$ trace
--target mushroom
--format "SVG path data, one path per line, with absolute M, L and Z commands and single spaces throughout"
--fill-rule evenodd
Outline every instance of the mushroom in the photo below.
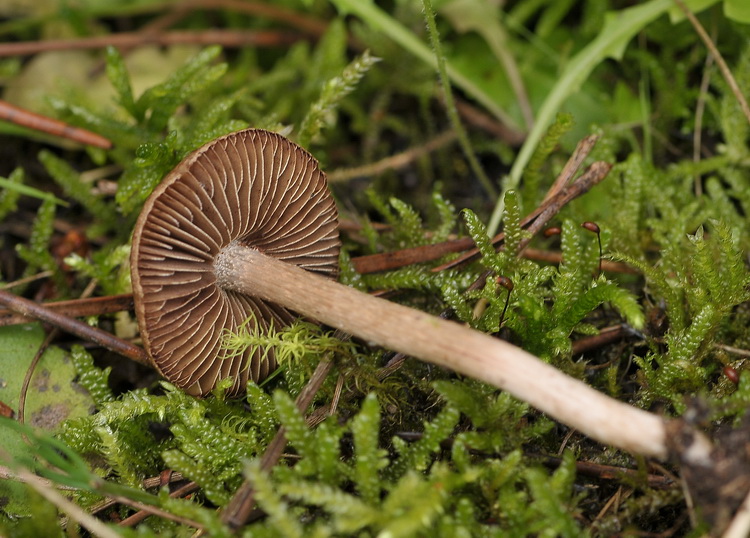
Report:
M 261 382 L 276 366 L 273 352 L 263 353 L 256 349 L 235 356 L 221 346 L 223 335 L 246 322 L 259 324 L 266 331 L 271 324 L 285 326 L 298 317 L 285 308 L 231 288 L 220 280 L 218 260 L 224 249 L 233 245 L 263 252 L 267 255 L 329 278 L 337 276 L 339 247 L 336 206 L 328 191 L 325 177 L 310 154 L 276 134 L 261 130 L 247 130 L 220 138 L 193 152 L 168 175 L 149 197 L 135 226 L 131 256 L 132 280 L 136 314 L 145 348 L 162 375 L 192 395 L 204 395 L 214 388 L 218 381 L 231 376 L 235 381 L 228 393 L 235 394 L 243 391 L 248 379 Z
M 327 190 L 325 177 L 311 154 L 276 133 L 250 128 L 218 138 L 192 153 L 167 176 L 147 201 L 135 228 L 131 261 L 136 312 L 145 347 L 163 376 L 192 394 L 204 395 L 226 376 L 236 378 L 231 393 L 241 392 L 248 378 L 259 381 L 275 368 L 272 355 L 250 354 L 232 356 L 221 347 L 222 333 L 235 327 L 251 315 L 261 325 L 288 323 L 296 313 L 311 318 L 370 342 L 470 376 L 501 388 L 540 410 L 598 440 L 640 454 L 664 458 L 667 454 L 665 421 L 659 417 L 610 398 L 513 345 L 454 322 L 372 296 L 335 282 L 338 249 L 336 208 Z

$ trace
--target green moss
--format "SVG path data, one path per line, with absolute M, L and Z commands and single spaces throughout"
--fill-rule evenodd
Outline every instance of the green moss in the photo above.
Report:
M 614 12 L 627 31 L 640 33 L 640 47 L 612 41 L 608 3 L 517 1 L 504 12 L 473 0 L 417 4 L 397 1 L 388 13 L 373 3 L 336 0 L 341 17 L 326 3 L 284 3 L 302 17 L 289 20 L 319 37 L 284 45 L 290 29 L 264 17 L 221 10 L 185 13 L 184 29 L 232 28 L 280 39 L 275 47 L 197 48 L 145 84 L 127 55 L 111 47 L 102 54 L 110 95 L 91 99 L 87 87 L 45 91 L 58 117 L 110 138 L 114 149 L 79 151 L 20 144 L 41 165 L 15 161 L 0 196 L 4 248 L 19 258 L 2 266 L 3 278 L 52 271 L 56 298 L 77 296 L 91 280 L 100 296 L 128 291 L 128 242 L 138 210 L 155 186 L 185 155 L 211 139 L 247 126 L 276 129 L 314 151 L 326 170 L 352 168 L 403 153 L 399 166 L 334 187 L 342 218 L 354 222 L 342 236 L 341 281 L 363 291 L 390 290 L 395 301 L 448 317 L 512 342 L 625 402 L 681 415 L 688 397 L 703 396 L 716 423 L 737 424 L 750 401 L 748 365 L 733 349 L 747 349 L 750 183 L 747 121 L 725 83 L 711 74 L 708 93 L 699 94 L 706 52 L 686 27 L 634 17 L 657 3 Z M 576 461 L 637 467 L 629 456 L 582 439 L 504 392 L 408 358 L 396 373 L 384 368 L 393 356 L 305 321 L 261 335 L 248 325 L 224 337 L 228 349 L 273 349 L 282 367 L 260 387 L 251 383 L 243 400 L 226 400 L 227 379 L 207 399 L 195 400 L 164 381 L 136 389 L 115 385 L 125 369 L 76 345 L 70 354 L 81 384 L 97 407 L 88 415 L 67 421 L 55 439 L 34 434 L 24 465 L 56 464 L 55 482 L 75 488 L 70 497 L 86 510 L 109 494 L 149 503 L 206 528 L 211 536 L 230 535 L 218 516 L 243 480 L 252 479 L 258 505 L 268 515 L 238 531 L 253 536 L 381 535 L 404 536 L 569 536 L 690 531 L 680 490 L 652 491 L 642 478 L 612 479 L 576 477 Z M 520 223 L 538 204 L 582 136 L 593 132 L 602 137 L 584 165 L 603 159 L 614 166 L 607 180 L 561 210 L 553 223 L 563 228 L 560 238 L 530 238 Z M 354 270 L 353 257 L 443 242 L 468 235 L 481 252 L 478 261 L 449 271 L 432 271 L 457 255 L 362 276 Z M 20 19 L 22 42 L 62 30 L 80 35 L 103 32 L 112 21 L 138 26 L 159 8 L 145 4 L 124 15 L 122 6 L 67 6 L 55 29 L 45 16 Z M 523 124 L 509 68 L 494 55 L 500 45 L 515 63 L 539 123 L 520 152 L 516 136 L 463 105 L 466 98 L 508 127 Z M 746 28 L 718 15 L 711 21 L 743 94 L 748 94 L 750 59 Z M 337 402 L 334 414 L 312 428 L 293 402 L 323 356 L 334 368 L 313 401 L 315 409 Z M 168 468 L 178 471 L 200 486 L 191 500 L 169 499 L 167 490 L 144 490 L 143 480 Z M 153 516 L 124 535 L 189 535 L 192 526 Z M 611 325 L 624 325 L 626 337 L 592 351 L 572 354 L 579 340 Z M 62 533 L 56 511 L 42 503 L 32 521 L 2 522 L 4 535 L 45 524 Z M 638 274 L 601 273 L 598 239 L 579 227 L 584 219 L 598 222 L 605 259 L 628 263 Z M 55 246 L 69 225 L 85 230 L 88 249 L 59 260 Z M 259 460 L 281 426 L 289 439 L 281 463 L 262 471 Z M 450 127 L 461 144 L 422 153 L 423 145 Z M 523 258 L 526 239 L 535 247 L 562 254 L 560 264 Z M 615 508 L 606 501 L 623 483 L 634 491 Z M 498 225 L 505 234 L 504 248 L 496 252 L 488 233 Z M 553 469 L 539 465 L 563 446 L 567 447 Z M 727 365 L 740 371 L 738 386 L 720 372 Z M 699 153 L 691 145 L 696 128 L 703 139 Z M 510 186 L 502 199 L 486 195 Z M 501 275 L 513 283 L 512 291 L 497 281 Z M 117 518 L 132 513 L 121 504 Z

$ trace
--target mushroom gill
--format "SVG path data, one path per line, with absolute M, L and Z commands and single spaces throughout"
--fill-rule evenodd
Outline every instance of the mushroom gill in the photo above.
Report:
M 194 395 L 205 395 L 221 379 L 231 376 L 235 381 L 229 392 L 234 395 L 244 390 L 247 380 L 261 381 L 276 367 L 273 351 L 267 354 L 251 349 L 237 356 L 221 347 L 222 337 L 252 317 L 265 331 L 272 322 L 276 328 L 287 324 L 297 317 L 285 308 L 217 286 L 213 261 L 223 249 L 233 243 L 256 249 L 284 261 L 333 279 L 337 275 L 339 246 L 336 207 L 327 187 L 325 176 L 309 153 L 275 133 L 256 129 L 249 129 L 221 137 L 196 150 L 178 165 L 155 190 L 147 201 L 135 227 L 131 260 L 131 266 L 138 321 L 145 347 L 159 371 L 173 383 Z

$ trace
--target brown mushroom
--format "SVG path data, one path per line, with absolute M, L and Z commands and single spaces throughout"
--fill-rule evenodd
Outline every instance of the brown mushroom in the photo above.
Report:
M 214 267 L 216 258 L 224 248 L 235 244 L 260 250 L 268 255 L 327 277 L 337 276 L 339 247 L 336 206 L 327 188 L 325 177 L 310 154 L 277 134 L 261 130 L 247 130 L 220 138 L 200 148 L 185 159 L 164 179 L 147 201 L 135 227 L 131 263 L 136 312 L 144 344 L 155 365 L 165 377 L 191 394 L 204 395 L 214 388 L 219 380 L 232 376 L 236 380 L 229 393 L 235 394 L 243 390 L 249 377 L 259 382 L 276 368 L 273 352 L 263 355 L 256 349 L 237 356 L 220 347 L 225 331 L 234 331 L 249 318 L 266 329 L 272 323 L 277 327 L 287 324 L 297 317 L 284 307 L 217 285 Z
M 137 223 L 131 258 L 136 309 L 146 348 L 161 372 L 171 381 L 194 394 L 204 395 L 224 376 L 236 377 L 232 393 L 240 392 L 249 376 L 258 381 L 274 367 L 272 361 L 264 362 L 257 356 L 230 357 L 220 346 L 222 332 L 242 322 L 253 311 L 259 323 L 288 322 L 295 311 L 371 342 L 459 372 L 499 387 L 591 437 L 640 454 L 663 457 L 667 454 L 664 421 L 659 417 L 608 397 L 513 345 L 461 325 L 357 291 L 326 278 L 335 275 L 338 241 L 336 237 L 336 210 L 314 158 L 304 150 L 275 133 L 251 129 L 221 137 L 188 156 L 151 195 Z

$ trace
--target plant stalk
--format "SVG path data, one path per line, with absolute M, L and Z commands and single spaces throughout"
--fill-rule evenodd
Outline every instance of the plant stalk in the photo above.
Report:
M 261 298 L 280 305 L 363 339 L 369 343 L 403 353 L 477 379 L 502 389 L 562 422 L 601 442 L 638 454 L 664 459 L 668 456 L 666 423 L 662 418 L 613 399 L 568 376 L 520 348 L 457 323 L 441 319 L 423 312 L 368 295 L 266 255 L 255 249 L 232 243 L 217 256 L 214 267 L 218 285 L 225 289 Z

